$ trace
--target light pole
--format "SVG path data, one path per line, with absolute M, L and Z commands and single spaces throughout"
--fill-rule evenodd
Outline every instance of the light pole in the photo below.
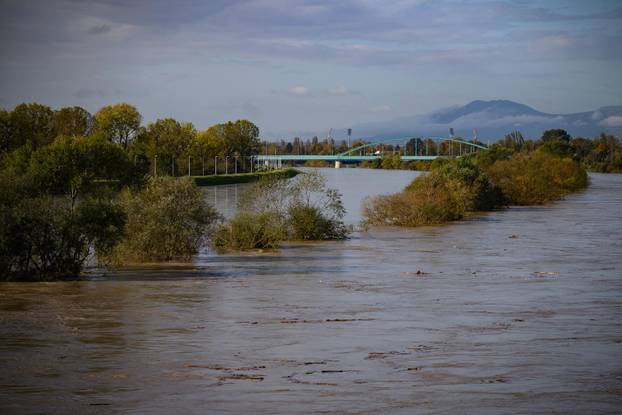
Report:
M 214 175 L 217 175 L 217 158 L 219 157 L 215 156 L 214 172 Z
M 225 174 L 228 174 L 228 156 L 226 156 L 225 159 L 226 168 L 225 169 Z
M 235 156 L 235 174 L 237 174 L 237 169 L 238 165 L 237 167 L 238 161 L 238 156 Z

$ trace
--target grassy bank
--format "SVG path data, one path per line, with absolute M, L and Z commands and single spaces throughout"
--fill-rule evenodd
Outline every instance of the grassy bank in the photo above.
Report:
M 298 170 L 291 168 L 286 169 L 248 173 L 228 174 L 203 176 L 193 177 L 197 186 L 208 186 L 232 184 L 254 182 L 264 178 L 290 178 L 294 177 L 300 173 Z

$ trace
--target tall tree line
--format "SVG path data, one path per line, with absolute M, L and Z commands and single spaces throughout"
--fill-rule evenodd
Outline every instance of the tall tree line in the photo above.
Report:
M 214 171 L 214 166 L 220 171 L 225 170 L 224 162 L 231 163 L 231 170 L 244 171 L 250 168 L 249 157 L 260 152 L 259 128 L 249 120 L 231 121 L 214 125 L 204 130 L 197 130 L 192 123 L 179 121 L 172 118 L 159 119 L 146 125 L 142 125 L 142 116 L 135 106 L 125 103 L 105 106 L 93 114 L 78 106 L 61 108 L 56 110 L 38 103 L 25 103 L 17 105 L 11 112 L 0 108 L 0 158 L 18 149 L 32 151 L 48 146 L 61 137 L 66 138 L 86 137 L 106 140 L 120 147 L 139 168 L 162 175 L 201 174 L 208 174 Z

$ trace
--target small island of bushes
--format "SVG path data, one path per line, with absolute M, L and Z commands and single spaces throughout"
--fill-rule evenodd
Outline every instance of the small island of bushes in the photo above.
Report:
M 564 153 L 551 150 L 551 146 L 544 145 L 533 151 L 511 151 L 500 145 L 493 145 L 489 150 L 480 152 L 454 160 L 438 159 L 431 163 L 429 172 L 416 178 L 404 191 L 394 194 L 375 197 L 365 201 L 363 210 L 366 221 L 372 225 L 416 226 L 442 223 L 461 219 L 467 215 L 483 211 L 489 211 L 509 205 L 538 205 L 557 200 L 569 193 L 585 188 L 588 184 L 587 172 L 580 162 Z

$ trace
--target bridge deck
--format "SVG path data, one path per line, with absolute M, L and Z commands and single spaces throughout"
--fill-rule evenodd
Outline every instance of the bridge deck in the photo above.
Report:
M 353 162 L 369 160 L 374 160 L 382 157 L 378 155 L 366 155 L 362 156 L 342 155 L 258 155 L 253 158 L 258 161 L 307 161 L 311 160 L 332 161 L 337 161 L 346 162 L 351 161 Z M 400 156 L 401 160 L 406 161 L 421 160 L 430 161 L 435 159 L 440 156 Z

